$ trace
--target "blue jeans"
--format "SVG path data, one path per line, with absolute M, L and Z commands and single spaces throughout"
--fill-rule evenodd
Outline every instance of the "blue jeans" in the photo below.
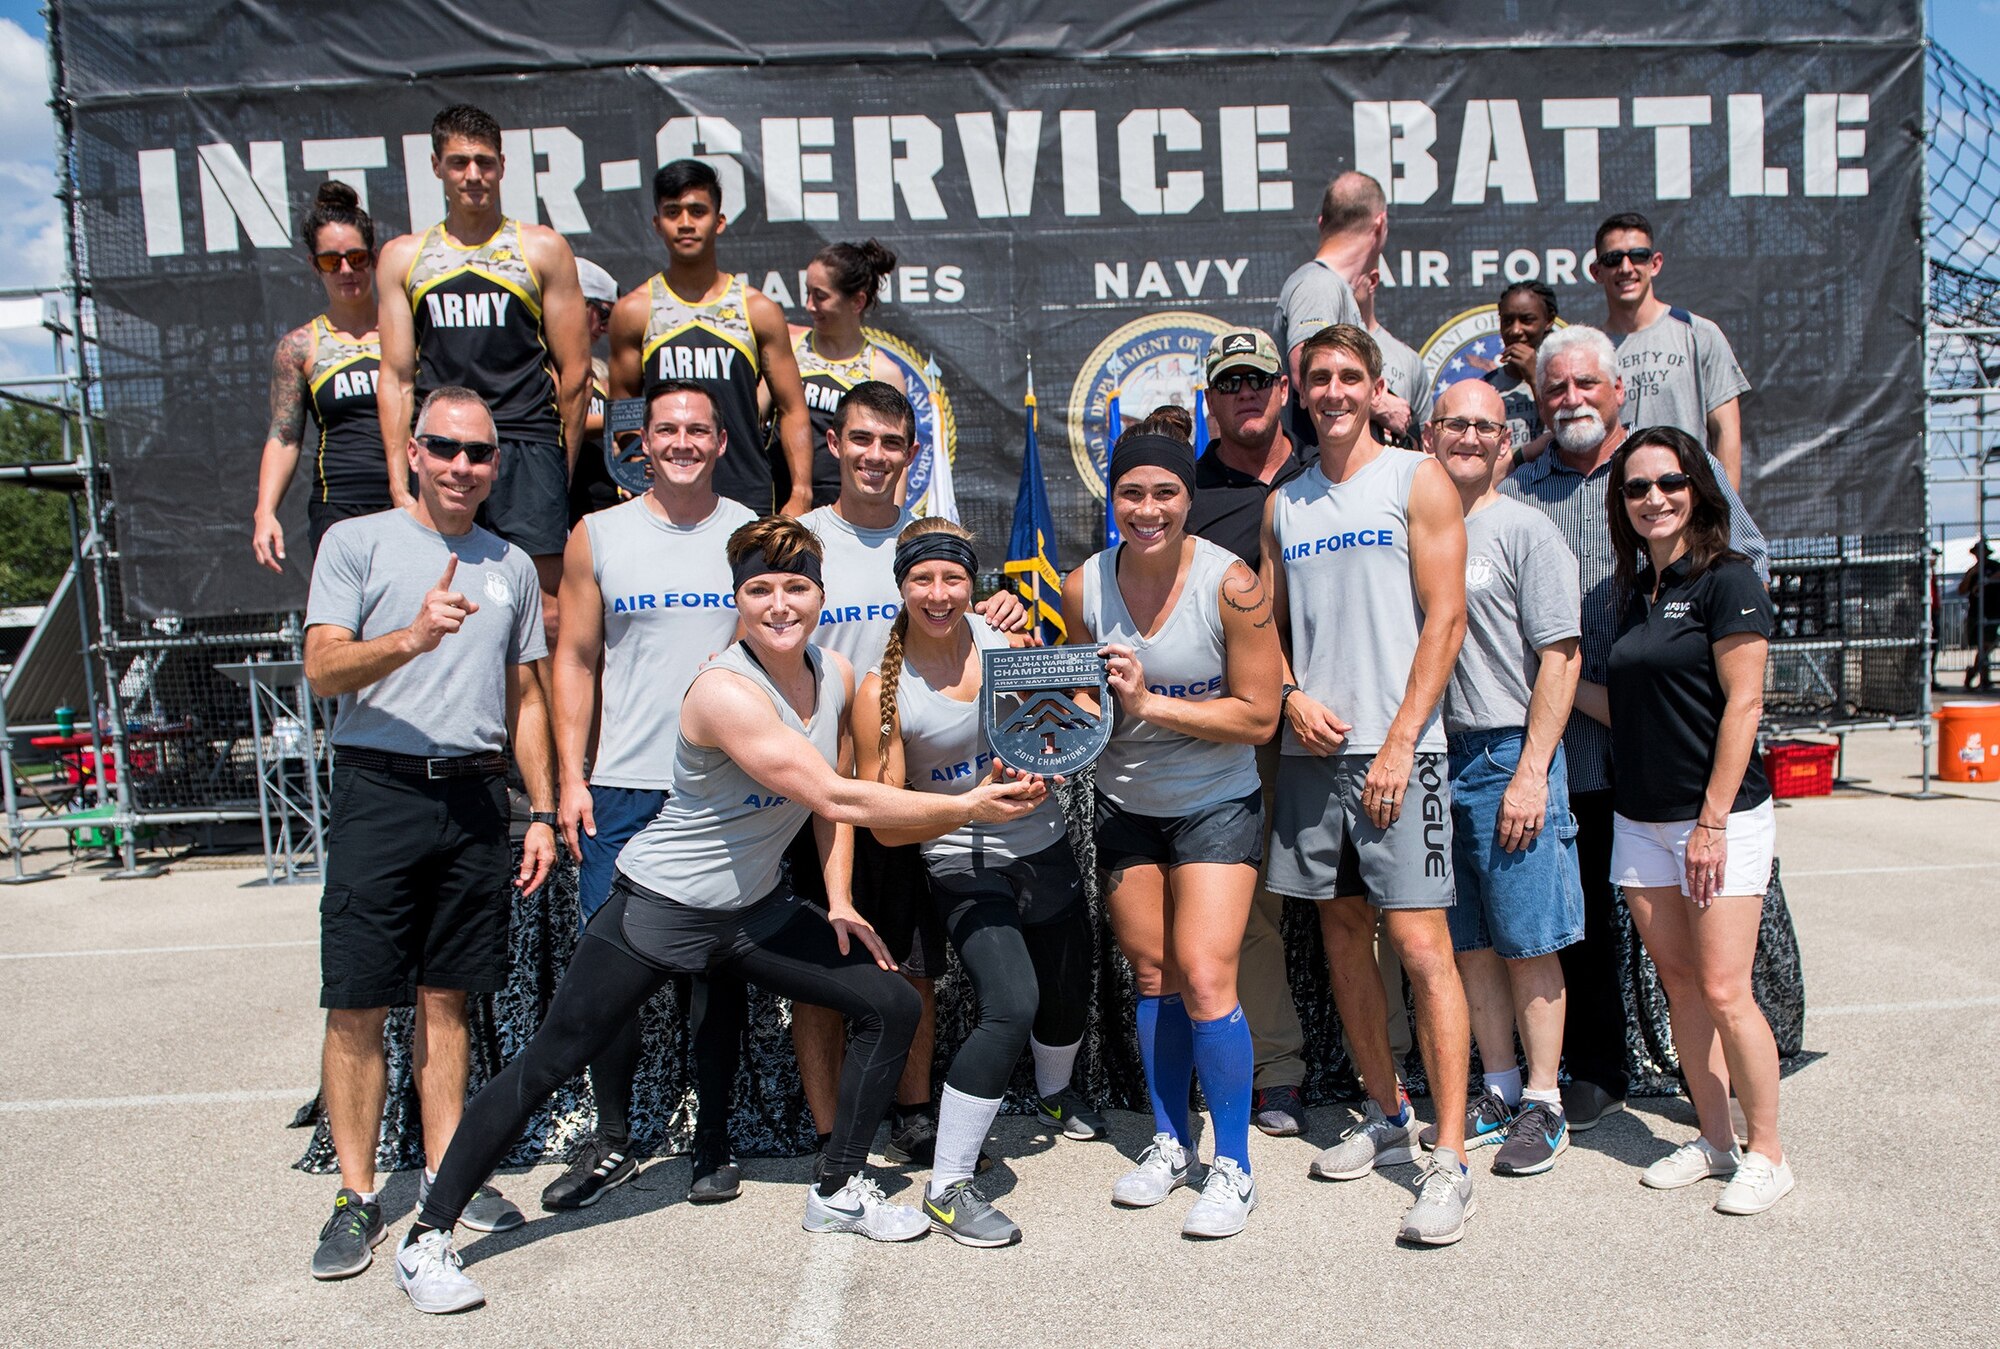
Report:
M 607 901 L 616 872 L 616 860 L 624 845 L 661 811 L 669 793 L 664 789 L 640 789 L 605 786 L 591 786 L 592 811 L 596 827 L 596 836 L 579 832 L 580 849 L 578 881 L 580 931 Z
M 1492 948 L 1504 959 L 1524 959 L 1551 953 L 1581 940 L 1584 932 L 1583 894 L 1575 844 L 1577 826 L 1569 807 L 1566 762 L 1559 744 L 1550 764 L 1545 822 L 1528 847 L 1509 853 L 1500 846 L 1499 816 L 1504 795 L 1518 767 L 1525 735 L 1520 728 L 1448 736 L 1453 822 L 1453 851 L 1458 903 L 1447 913 L 1455 951 Z

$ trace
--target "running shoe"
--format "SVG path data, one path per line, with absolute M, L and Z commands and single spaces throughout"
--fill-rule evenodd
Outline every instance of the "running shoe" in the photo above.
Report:
M 343 1188 L 338 1191 L 331 1215 L 322 1229 L 310 1268 L 313 1277 L 322 1280 L 342 1279 L 360 1273 L 372 1263 L 372 1249 L 384 1239 L 387 1231 L 379 1202 L 364 1202 L 356 1191 Z
M 1587 1080 L 1577 1079 L 1561 1090 L 1563 1112 L 1573 1133 L 1584 1133 L 1595 1127 L 1606 1117 L 1625 1108 L 1624 1099 Z
M 1164 1201 L 1174 1190 L 1190 1183 L 1191 1167 L 1189 1159 L 1181 1144 L 1170 1133 L 1157 1133 L 1139 1158 L 1136 1166 L 1115 1183 L 1111 1202 L 1122 1207 L 1139 1208 L 1151 1207 Z
M 890 1162 L 926 1166 L 935 1164 L 936 1126 L 929 1113 L 919 1113 L 892 1119 L 890 1137 L 883 1154 Z M 993 1166 L 993 1160 L 983 1149 L 976 1160 L 975 1171 L 982 1174 Z
M 971 1178 L 952 1182 L 939 1196 L 925 1198 L 922 1208 L 931 1228 L 964 1245 L 985 1248 L 1008 1246 L 1020 1242 L 1021 1229 L 979 1193 Z
M 1458 1154 L 1449 1148 L 1439 1148 L 1432 1153 L 1428 1166 L 1420 1178 L 1417 1199 L 1406 1212 L 1398 1237 L 1404 1241 L 1436 1246 L 1453 1244 L 1462 1238 L 1466 1223 L 1476 1210 L 1472 1179 L 1465 1170 Z
M 740 1193 L 741 1169 L 731 1152 L 727 1136 L 711 1139 L 698 1136 L 694 1141 L 691 1159 L 691 1180 L 688 1195 L 689 1202 L 697 1204 L 721 1203 L 737 1198 Z
M 607 1192 L 633 1178 L 637 1173 L 637 1162 L 625 1152 L 594 1135 L 578 1150 L 565 1172 L 545 1188 L 540 1199 L 541 1207 L 548 1212 L 579 1210 L 591 1206 Z
M 1467 1150 L 1501 1143 L 1507 1136 L 1512 1113 L 1498 1093 L 1489 1088 L 1469 1102 L 1466 1113 L 1464 1139 Z M 1419 1135 L 1420 1145 L 1426 1150 L 1435 1149 L 1440 1132 L 1434 1123 L 1423 1127 Z
M 1051 1096 L 1037 1098 L 1037 1117 L 1045 1127 L 1058 1130 L 1066 1137 L 1081 1141 L 1095 1141 L 1107 1136 L 1108 1128 L 1101 1114 L 1089 1108 L 1081 1096 L 1068 1086 Z
M 1762 1213 L 1773 1206 L 1794 1188 L 1794 1177 L 1787 1161 L 1773 1162 L 1763 1154 L 1754 1151 L 1745 1153 L 1714 1206 L 1717 1212 L 1731 1215 L 1746 1216 Z
M 462 1210 L 458 1223 L 470 1230 L 487 1233 L 497 1233 L 515 1230 L 524 1225 L 526 1220 L 522 1212 L 495 1187 L 489 1183 L 478 1188 Z M 430 1176 L 420 1171 L 416 1207 L 420 1215 L 425 1205 L 431 1185 Z
M 1663 1190 L 1680 1188 L 1711 1178 L 1732 1176 L 1744 1159 L 1740 1151 L 1734 1147 L 1726 1152 L 1717 1149 L 1700 1135 L 1651 1165 L 1642 1172 L 1641 1183 L 1650 1188 Z
M 1413 1109 L 1404 1101 L 1402 1109 L 1407 1118 L 1401 1125 L 1389 1121 L 1373 1100 L 1366 1103 L 1363 1119 L 1332 1146 L 1319 1153 L 1310 1166 L 1309 1172 L 1315 1179 L 1348 1180 L 1366 1176 L 1376 1167 L 1405 1164 L 1417 1160 L 1421 1153 L 1418 1137 L 1421 1127 Z
M 1306 1116 L 1302 1093 L 1296 1085 L 1281 1085 L 1257 1090 L 1253 1097 L 1253 1123 L 1263 1134 L 1275 1137 L 1293 1137 L 1302 1133 Z
M 403 1242 L 396 1255 L 396 1279 L 418 1311 L 430 1314 L 444 1314 L 462 1311 L 481 1305 L 485 1300 L 483 1289 L 463 1272 L 461 1258 L 452 1245 L 450 1232 L 443 1229 L 431 1229 L 418 1236 L 414 1234 Z
M 1570 1144 L 1569 1128 L 1560 1106 L 1545 1102 L 1524 1100 L 1523 1108 L 1508 1128 L 1506 1140 L 1494 1158 L 1493 1170 L 1501 1175 L 1526 1176 L 1544 1173 L 1552 1168 L 1556 1159 Z
M 808 1232 L 823 1233 L 845 1232 L 856 1233 L 877 1241 L 908 1241 L 923 1235 L 930 1230 L 931 1220 L 917 1209 L 890 1203 L 876 1183 L 856 1173 L 833 1197 L 821 1196 L 817 1185 L 809 1185 L 802 1227 Z
M 1253 1177 L 1242 1171 L 1234 1159 L 1221 1157 L 1210 1168 L 1200 1196 L 1187 1213 L 1183 1226 L 1183 1235 L 1200 1238 L 1227 1238 L 1242 1231 L 1250 1214 L 1258 1204 Z

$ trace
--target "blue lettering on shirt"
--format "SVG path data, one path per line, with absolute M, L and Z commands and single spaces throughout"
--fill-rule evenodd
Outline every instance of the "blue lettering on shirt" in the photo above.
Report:
M 759 810 L 785 804 L 788 800 L 786 796 L 776 795 L 767 797 L 756 793 L 752 793 L 744 799 L 743 804 Z
M 881 620 L 894 620 L 900 611 L 899 603 L 861 605 L 823 609 L 819 626 L 849 622 Z
M 990 751 L 983 751 L 977 755 L 974 761 L 962 761 L 933 767 L 930 773 L 930 781 L 937 783 L 948 783 L 977 775 L 982 777 L 987 771 L 994 757 Z
M 1358 547 L 1394 547 L 1394 529 L 1364 529 L 1325 536 L 1316 540 L 1304 541 L 1286 546 L 1283 553 L 1284 560 L 1289 562 L 1320 554 L 1331 554 Z
M 1185 699 L 1201 698 L 1222 693 L 1225 681 L 1222 675 L 1218 674 L 1206 679 L 1189 683 L 1149 684 L 1149 691 L 1160 696 Z

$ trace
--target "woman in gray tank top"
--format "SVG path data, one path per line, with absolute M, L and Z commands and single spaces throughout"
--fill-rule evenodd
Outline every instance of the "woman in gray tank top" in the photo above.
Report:
M 1024 1046 L 1032 1046 L 1041 1121 L 1070 1138 L 1102 1139 L 1106 1126 L 1070 1089 L 1071 1072 L 1085 1029 L 1090 991 L 1091 941 L 1081 881 L 1058 804 L 1052 797 L 1029 816 L 997 825 L 965 824 L 947 831 L 875 828 L 878 841 L 890 846 L 920 844 L 930 880 L 929 896 L 977 994 L 979 1019 L 950 1065 L 940 1103 L 934 1163 L 923 1206 L 935 1229 L 968 1246 L 1000 1246 L 1019 1241 L 1020 1229 L 978 1193 L 973 1179 L 979 1154 Z M 959 796 L 996 773 L 981 715 L 982 652 L 1025 643 L 999 634 L 970 611 L 977 560 L 968 531 L 942 518 L 913 520 L 898 537 L 893 569 L 901 603 L 880 668 L 863 679 L 851 716 L 859 777 L 942 797 Z
M 1186 1106 L 1191 1076 L 1198 1073 L 1214 1119 L 1216 1162 L 1182 1229 L 1187 1235 L 1221 1237 L 1240 1232 L 1257 1200 L 1246 1157 L 1254 1052 L 1236 995 L 1237 962 L 1262 854 L 1262 796 L 1253 747 L 1270 739 L 1278 723 L 1280 654 L 1271 608 L 1260 581 L 1234 555 L 1186 532 L 1195 472 L 1192 451 L 1178 438 L 1144 433 L 1120 439 L 1108 475 L 1121 544 L 1096 555 L 1068 577 L 1063 591 L 1066 622 L 1073 639 L 1101 643 L 1117 708 L 1110 743 L 1097 765 L 1096 843 L 1113 925 L 1138 983 L 1137 1031 L 1157 1130 L 1138 1167 L 1114 1186 L 1113 1202 L 1134 1207 L 1155 1205 L 1189 1180 L 1192 1145 Z
M 908 1240 L 928 1231 L 930 1219 L 909 1207 L 890 1204 L 862 1172 L 870 1141 L 890 1102 L 920 1011 L 919 999 L 847 897 L 853 825 L 942 833 L 971 819 L 993 827 L 1031 815 L 1047 797 L 1040 780 L 984 783 L 959 796 L 916 793 L 843 777 L 835 769 L 849 747 L 845 713 L 854 687 L 845 659 L 807 644 L 824 600 L 818 540 L 796 520 L 770 516 L 738 528 L 727 545 L 744 638 L 697 675 L 683 703 L 668 807 L 622 852 L 611 898 L 591 921 L 534 1039 L 470 1103 L 398 1260 L 398 1280 L 422 1310 L 458 1310 L 484 1299 L 450 1248 L 448 1232 L 537 1108 L 674 974 L 720 971 L 787 997 L 839 1010 L 854 1029 L 840 1084 L 837 1122 L 806 1200 L 804 1228 L 813 1232 L 857 1232 L 878 1240 Z M 817 814 L 831 905 L 827 914 L 795 902 L 779 876 L 784 846 L 808 814 Z

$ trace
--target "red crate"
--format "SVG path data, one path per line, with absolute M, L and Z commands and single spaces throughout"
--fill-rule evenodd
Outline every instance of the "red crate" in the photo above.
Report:
M 1770 743 L 1765 752 L 1765 772 L 1775 799 L 1830 795 L 1833 786 L 1834 764 L 1839 752 L 1838 744 L 1799 740 L 1782 740 Z

